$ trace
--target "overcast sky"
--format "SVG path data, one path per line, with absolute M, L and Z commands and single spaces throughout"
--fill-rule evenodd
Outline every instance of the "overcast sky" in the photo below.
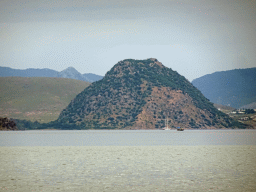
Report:
M 153 0 L 53 0 L 0 0 L 0 65 L 18 69 L 35 68 L 48 68 L 60 71 L 70 66 L 74 67 L 81 73 L 92 73 L 103 75 L 119 61 L 127 58 L 138 59 L 156 58 L 166 66 L 178 72 L 190 81 L 201 76 L 218 71 L 228 70 L 238 68 L 245 68 L 256 67 L 256 0 Z

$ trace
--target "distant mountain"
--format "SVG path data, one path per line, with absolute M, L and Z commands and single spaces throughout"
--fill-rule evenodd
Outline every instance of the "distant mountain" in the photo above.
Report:
M 31 68 L 23 70 L 19 69 L 14 69 L 7 67 L 0 67 L 0 77 L 16 76 L 23 77 L 57 77 L 58 73 L 57 71 L 45 68 L 46 69 L 35 69 Z
M 252 102 L 252 103 L 239 107 L 242 109 L 256 109 L 256 102 Z
M 217 72 L 203 76 L 192 81 L 192 84 L 200 90 L 204 95 L 207 98 L 213 103 L 220 104 L 233 107 L 234 108 L 239 108 L 254 102 L 256 102 L 256 68 L 249 68 L 247 69 L 239 69 L 231 70 L 227 71 Z
M 102 79 L 104 77 L 102 76 L 90 73 L 86 73 L 82 75 L 87 79 L 88 82 L 94 82 Z
M 62 129 L 103 129 L 107 128 L 112 129 L 162 129 L 165 125 L 165 119 L 168 118 L 170 128 L 182 127 L 185 128 L 213 128 L 236 127 L 241 125 L 237 122 L 230 118 L 225 114 L 215 108 L 212 103 L 207 100 L 198 89 L 195 88 L 188 80 L 171 69 L 168 68 L 158 61 L 153 59 L 141 60 L 128 59 L 119 62 L 107 73 L 103 79 L 93 83 L 73 99 L 70 103 L 61 113 L 59 117 L 56 121 L 51 123 L 51 126 Z
M 81 81 L 85 81 L 90 82 L 90 80 L 86 78 L 74 68 L 72 67 L 68 67 L 68 68 L 58 73 L 57 77 L 67 78 L 81 80 Z
M 60 72 L 53 70 L 45 68 L 46 69 L 35 69 L 31 68 L 23 70 L 18 69 L 14 69 L 7 67 L 0 67 L 0 77 L 16 76 L 19 77 L 58 77 L 75 79 L 89 82 L 93 82 L 99 80 L 103 78 L 102 76 L 97 75 L 89 73 L 82 74 L 78 72 L 75 68 L 71 67 L 68 68 Z
M 16 119 L 21 119 L 33 121 L 37 121 L 41 123 L 46 123 L 57 119 L 61 111 L 66 108 L 70 101 L 78 94 L 91 84 L 87 82 L 71 79 L 66 79 L 47 77 L 0 77 L 0 117 L 6 117 Z
M 102 76 L 96 75 L 91 73 L 87 73 L 83 74 L 79 73 L 76 69 L 72 67 L 68 67 L 68 68 L 58 73 L 57 77 L 68 78 L 80 80 L 90 82 L 94 82 L 99 80 L 103 78 Z

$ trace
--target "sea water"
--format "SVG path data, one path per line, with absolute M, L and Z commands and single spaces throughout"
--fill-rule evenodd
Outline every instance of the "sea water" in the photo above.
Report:
M 180 132 L 173 130 L 169 131 L 151 130 L 83 130 L 77 131 L 0 131 L 0 191 L 63 191 L 256 191 L 256 130 L 187 130 Z

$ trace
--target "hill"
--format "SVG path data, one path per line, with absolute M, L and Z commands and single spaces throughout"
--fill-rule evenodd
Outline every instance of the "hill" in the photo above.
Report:
M 90 82 L 94 82 L 102 79 L 104 77 L 102 76 L 91 73 L 84 73 L 83 76 L 85 79 L 85 81 Z
M 240 107 L 240 109 L 256 109 L 256 102 L 251 102 L 253 103 L 250 103 L 246 105 Z
M 165 120 L 168 116 L 170 126 L 174 128 L 178 127 L 193 128 L 213 128 L 234 127 L 237 122 L 231 119 L 225 114 L 219 111 L 185 78 L 173 70 L 166 67 L 155 59 L 139 60 L 128 59 L 119 62 L 109 71 L 108 71 L 103 79 L 93 83 L 78 95 L 70 103 L 61 113 L 58 119 L 52 125 L 65 129 L 79 128 L 80 129 L 101 128 L 136 129 L 147 129 L 164 128 Z
M 200 90 L 204 95 L 207 98 L 212 102 L 218 104 L 229 106 L 237 109 L 252 103 L 256 101 L 256 68 L 250 68 L 248 69 L 238 69 L 227 71 L 217 72 L 203 76 L 192 81 L 192 84 Z
M 17 119 L 24 119 L 32 121 L 38 121 L 44 123 L 51 121 L 56 120 L 61 112 L 77 94 L 84 90 L 91 83 L 70 79 L 59 78 L 37 77 L 0 77 L 0 117 L 7 117 Z
M 68 68 L 58 73 L 57 77 L 68 78 L 80 80 L 88 82 L 94 82 L 99 80 L 103 78 L 102 76 L 96 75 L 91 73 L 87 73 L 83 74 L 79 73 L 76 69 L 72 67 L 68 67 Z
M 23 70 L 19 69 L 13 69 L 9 67 L 0 67 L 0 77 L 16 76 L 21 77 L 56 77 L 58 75 L 58 71 L 53 70 L 45 68 L 46 69 L 35 69 L 31 68 Z
M 67 78 L 76 79 L 78 80 L 90 82 L 92 80 L 90 80 L 85 77 L 74 68 L 72 67 L 68 67 L 68 68 L 58 73 L 57 77 Z
M 70 67 L 60 72 L 54 70 L 48 69 L 33 69 L 33 68 L 22 70 L 18 69 L 14 69 L 7 67 L 0 67 L 0 77 L 16 76 L 17 77 L 55 77 L 68 78 L 85 81 L 88 82 L 93 82 L 101 79 L 104 77 L 95 74 L 89 73 L 82 74 L 72 67 Z

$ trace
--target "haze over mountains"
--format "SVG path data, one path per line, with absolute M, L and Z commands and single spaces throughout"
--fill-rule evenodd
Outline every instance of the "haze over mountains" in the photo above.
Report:
M 207 98 L 213 103 L 220 104 L 233 107 L 234 108 L 256 108 L 256 68 L 249 68 L 245 69 L 237 69 L 226 71 L 217 72 L 203 76 L 192 81 L 192 84 L 200 90 L 204 95 Z
M 23 70 L 19 69 L 14 69 L 7 67 L 0 67 L 0 77 L 16 76 L 21 77 L 55 77 L 68 78 L 85 81 L 90 82 L 94 82 L 99 80 L 103 78 L 102 76 L 90 73 L 80 74 L 76 69 L 72 67 L 68 67 L 68 68 L 60 72 L 53 70 L 45 68 L 46 69 L 37 69 L 31 68 Z

